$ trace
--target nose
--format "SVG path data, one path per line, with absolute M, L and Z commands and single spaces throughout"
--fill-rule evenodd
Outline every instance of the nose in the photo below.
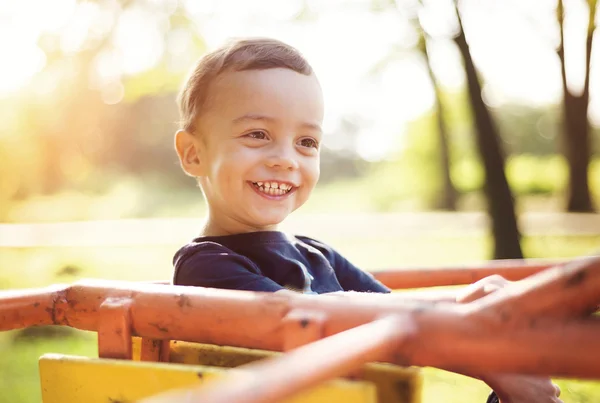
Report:
M 270 168 L 293 171 L 299 168 L 296 152 L 289 147 L 278 147 L 272 150 L 272 154 L 268 157 L 266 161 L 266 165 Z

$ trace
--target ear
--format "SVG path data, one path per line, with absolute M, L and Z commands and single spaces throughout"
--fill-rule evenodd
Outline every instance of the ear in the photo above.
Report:
M 194 177 L 198 177 L 203 175 L 199 148 L 202 142 L 189 132 L 182 130 L 178 130 L 175 135 L 175 146 L 179 159 L 181 167 L 187 175 Z

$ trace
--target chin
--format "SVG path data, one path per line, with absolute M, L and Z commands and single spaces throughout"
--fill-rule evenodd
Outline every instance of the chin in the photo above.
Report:
M 283 219 L 279 219 L 275 220 L 275 219 L 273 220 L 263 220 L 260 224 L 261 227 L 270 227 L 277 226 L 283 222 L 285 220 Z
M 269 227 L 276 226 L 282 223 L 287 217 L 287 215 L 273 215 L 265 217 L 265 215 L 262 215 L 260 219 L 254 221 L 258 227 Z

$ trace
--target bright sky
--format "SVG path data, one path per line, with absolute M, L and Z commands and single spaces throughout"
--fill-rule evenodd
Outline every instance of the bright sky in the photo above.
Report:
M 364 158 L 378 158 L 394 147 L 405 124 L 432 106 L 433 94 L 422 60 L 414 54 L 401 52 L 375 74 L 374 66 L 391 54 L 394 48 L 407 47 L 415 41 L 414 33 L 401 15 L 402 9 L 376 13 L 369 12 L 370 0 L 349 0 L 307 1 L 315 17 L 301 22 L 289 22 L 300 10 L 303 1 L 285 0 L 183 0 L 185 8 L 195 21 L 199 33 L 212 49 L 231 36 L 272 36 L 292 44 L 301 50 L 315 69 L 324 89 L 326 102 L 326 131 L 337 132 L 342 116 L 357 116 L 362 129 L 356 147 Z M 559 37 L 553 16 L 555 0 L 464 0 L 464 22 L 474 58 L 486 81 L 485 96 L 490 103 L 519 102 L 529 105 L 541 105 L 560 102 L 561 92 L 559 62 L 553 50 Z M 94 3 L 79 3 L 75 0 L 4 0 L 0 5 L 0 97 L 11 97 L 24 88 L 46 64 L 46 56 L 37 44 L 42 33 L 59 33 L 60 41 L 56 46 L 67 53 L 79 51 L 87 35 L 102 36 L 113 24 L 115 1 L 103 8 Z M 175 56 L 180 68 L 187 70 L 196 56 L 185 53 L 191 38 L 185 32 L 171 31 L 165 45 L 163 38 L 169 27 L 168 16 L 176 7 L 177 0 L 139 0 L 136 4 L 122 14 L 113 33 L 114 51 L 102 54 L 96 61 L 92 81 L 103 89 L 104 102 L 115 103 L 122 99 L 121 74 L 134 74 L 151 68 L 167 53 Z M 421 16 L 427 30 L 436 38 L 432 47 L 433 69 L 446 87 L 459 87 L 464 81 L 459 55 L 450 41 L 444 39 L 453 28 L 447 1 L 437 0 L 429 13 Z M 587 12 L 582 0 L 566 0 L 567 16 L 568 75 L 575 89 L 583 83 L 584 40 Z M 595 125 L 600 125 L 600 76 L 592 74 L 591 116 Z M 593 65 L 600 66 L 600 50 L 593 53 Z M 331 136 L 330 145 L 336 147 L 336 136 Z

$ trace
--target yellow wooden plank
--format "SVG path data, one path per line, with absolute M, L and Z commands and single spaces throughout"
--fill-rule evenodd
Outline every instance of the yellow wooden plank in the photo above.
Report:
M 205 365 L 218 367 L 231 368 L 250 363 L 262 359 L 276 356 L 281 353 L 270 351 L 235 347 L 177 341 L 171 341 L 170 348 L 170 361 L 174 363 L 197 365 Z
M 223 375 L 226 371 L 222 369 L 203 366 L 139 362 L 124 360 L 94 359 L 54 354 L 46 354 L 39 359 L 43 403 L 129 403 L 170 390 L 197 385 Z M 377 401 L 377 393 L 373 384 L 363 381 L 357 382 L 334 380 L 298 394 L 293 398 L 286 400 L 286 403 L 318 403 L 322 402 L 373 403 Z M 269 380 L 264 380 L 267 386 Z
M 174 363 L 193 365 L 203 365 L 215 367 L 231 368 L 280 354 L 276 352 L 262 350 L 177 341 L 170 341 L 170 361 Z M 419 403 L 422 398 L 422 375 L 418 368 L 411 367 L 407 368 L 388 364 L 367 364 L 363 372 L 363 378 L 377 385 L 378 403 Z M 133 343 L 134 359 L 139 360 L 140 353 L 141 339 L 134 337 Z
M 377 386 L 378 403 L 417 403 L 421 401 L 422 377 L 420 370 L 414 367 L 407 368 L 388 364 L 373 363 L 366 365 L 362 373 L 363 379 L 373 382 Z M 217 367 L 235 367 L 262 359 L 279 355 L 280 353 L 262 350 L 251 349 L 176 341 L 171 341 L 170 362 L 193 365 L 205 365 Z

